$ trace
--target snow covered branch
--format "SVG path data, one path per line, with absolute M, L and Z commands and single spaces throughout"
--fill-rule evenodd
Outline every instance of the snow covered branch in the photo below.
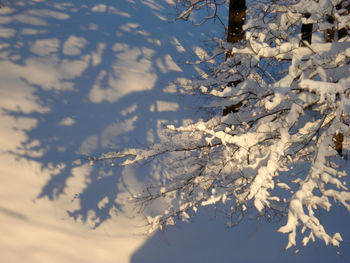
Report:
M 211 103 L 203 106 L 213 109 L 217 113 L 214 117 L 185 126 L 168 126 L 169 140 L 151 146 L 147 149 L 127 149 L 123 151 L 104 154 L 90 160 L 118 162 L 122 165 L 128 165 L 166 155 L 168 165 L 162 183 L 148 187 L 141 193 L 131 198 L 141 207 L 161 198 L 166 205 L 164 212 L 154 217 L 148 217 L 151 232 L 168 225 L 174 225 L 177 219 L 187 221 L 200 207 L 209 205 L 226 207 L 230 226 L 237 224 L 254 207 L 260 216 L 270 210 L 277 215 L 287 217 L 287 222 L 278 231 L 289 235 L 287 249 L 296 244 L 296 237 L 300 230 L 303 245 L 316 238 L 337 247 L 342 239 L 339 233 L 329 235 L 314 212 L 318 209 L 329 211 L 334 203 L 339 203 L 350 211 L 350 193 L 346 185 L 349 175 L 340 165 L 350 167 L 346 154 L 350 133 L 350 36 L 338 38 L 331 43 L 320 41 L 313 43 L 302 43 L 300 29 L 306 12 L 310 14 L 307 22 L 316 24 L 314 33 L 324 33 L 329 27 L 326 16 L 336 16 L 336 28 L 348 28 L 348 1 L 325 1 L 299 0 L 289 4 L 285 1 L 276 1 L 268 6 L 263 0 L 248 8 L 250 17 L 245 26 L 245 39 L 233 44 L 217 39 L 219 48 L 231 54 L 225 61 L 219 62 L 205 78 L 191 81 L 191 88 L 211 98 Z M 187 20 L 193 10 L 208 1 L 185 1 L 187 8 L 179 17 Z

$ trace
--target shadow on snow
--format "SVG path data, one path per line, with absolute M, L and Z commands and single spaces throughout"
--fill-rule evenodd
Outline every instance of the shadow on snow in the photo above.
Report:
M 81 161 L 82 157 L 125 148 L 131 146 L 137 147 L 159 141 L 158 132 L 161 122 L 180 123 L 184 119 L 194 118 L 194 110 L 200 106 L 200 102 L 186 96 L 180 96 L 174 87 L 168 85 L 169 81 L 196 73 L 194 67 L 185 64 L 185 54 L 192 54 L 200 37 L 199 30 L 183 23 L 173 23 L 166 21 L 162 14 L 175 11 L 163 1 L 137 1 L 125 0 L 104 2 L 99 4 L 94 1 L 75 1 L 70 4 L 59 1 L 28 2 L 8 5 L 13 9 L 12 13 L 1 15 L 8 31 L 5 42 L 6 57 L 2 59 L 3 65 L 12 69 L 16 76 L 9 76 L 28 91 L 14 108 L 2 107 L 6 114 L 20 120 L 24 118 L 35 120 L 36 125 L 25 131 L 27 138 L 12 154 L 40 162 L 43 170 L 48 171 L 52 174 L 37 197 L 54 200 L 67 193 L 69 181 L 80 176 L 77 168 L 88 170 L 82 179 L 84 186 L 71 199 L 79 201 L 79 208 L 69 212 L 70 216 L 86 221 L 90 216 L 95 228 L 111 216 L 111 211 L 121 208 L 116 201 L 118 193 L 118 186 L 122 180 L 122 168 L 99 165 L 87 168 L 87 161 Z M 139 171 L 137 176 L 144 177 L 146 166 Z

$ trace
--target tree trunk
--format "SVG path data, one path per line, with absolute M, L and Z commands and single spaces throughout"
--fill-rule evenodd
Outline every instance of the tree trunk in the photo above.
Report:
M 307 41 L 310 45 L 312 41 L 312 38 L 313 24 L 311 23 L 307 24 L 302 24 L 301 31 L 301 39 L 302 41 L 301 46 L 305 46 L 305 43 L 303 42 Z M 311 14 L 309 13 L 307 13 L 302 17 L 306 18 L 310 18 Z
M 335 38 L 335 29 L 334 25 L 331 29 L 327 29 L 325 33 L 325 41 L 331 43 L 329 42 L 333 42 Z M 335 20 L 333 16 L 328 16 L 327 20 L 330 24 L 334 24 L 334 22 Z
M 343 156 L 343 142 L 344 138 L 343 134 L 339 133 L 338 134 L 334 134 L 333 137 L 334 148 L 338 153 L 341 156 Z M 335 27 L 330 28 L 332 29 L 327 29 L 325 33 L 325 41 L 329 43 L 332 42 L 334 42 L 335 38 Z M 334 24 L 335 20 L 333 16 L 328 16 L 327 20 L 330 24 Z M 338 36 L 340 40 L 339 32 L 338 30 Z
M 346 28 L 347 27 L 342 27 L 344 28 L 338 29 L 338 39 L 341 39 L 347 36 L 348 36 L 348 32 Z M 342 7 L 343 3 L 343 1 L 337 5 L 336 8 L 338 10 L 343 8 L 347 10 L 348 14 L 350 11 L 350 3 L 346 6 Z
M 229 7 L 229 17 L 227 35 L 227 42 L 232 43 L 236 43 L 243 39 L 244 37 L 243 24 L 244 26 L 246 15 L 246 9 L 247 9 L 245 0 L 230 0 Z M 232 112 L 237 112 L 242 105 L 241 103 L 237 104 L 233 105 L 223 108 L 223 115 L 224 116 Z M 229 86 L 235 86 L 239 84 L 242 80 L 233 81 L 228 83 Z M 226 59 L 230 58 L 233 55 L 230 53 L 226 53 Z
M 340 156 L 343 156 L 343 147 L 344 135 L 342 133 L 338 133 L 333 136 L 334 147 L 336 151 L 337 151 Z
M 246 9 L 247 9 L 245 0 L 230 0 L 229 7 L 229 18 L 227 36 L 227 42 L 231 43 L 235 43 L 243 39 L 244 36 L 243 27 L 245 21 L 246 13 Z

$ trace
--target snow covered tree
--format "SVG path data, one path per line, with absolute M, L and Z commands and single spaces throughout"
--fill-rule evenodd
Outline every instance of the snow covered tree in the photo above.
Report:
M 310 240 L 321 239 L 327 244 L 338 246 L 342 240 L 340 233 L 328 233 L 315 212 L 318 208 L 329 211 L 336 202 L 350 211 L 349 175 L 343 165 L 350 167 L 345 150 L 339 151 L 336 141 L 341 138 L 342 147 L 347 148 L 350 132 L 350 39 L 348 35 L 350 15 L 348 9 L 350 1 L 332 0 L 276 0 L 272 1 L 255 1 L 248 3 L 246 23 L 243 27 L 244 37 L 238 41 L 230 43 L 225 40 L 217 39 L 218 46 L 211 58 L 217 58 L 219 54 L 231 54 L 226 60 L 217 64 L 199 80 L 192 80 L 185 88 L 211 97 L 211 102 L 204 107 L 212 109 L 215 115 L 179 128 L 172 125 L 167 126 L 168 139 L 145 149 L 128 149 L 118 152 L 112 152 L 91 158 L 91 162 L 108 161 L 124 166 L 158 158 L 162 160 L 164 166 L 162 182 L 145 187 L 144 191 L 131 197 L 141 209 L 158 199 L 164 201 L 165 209 L 161 214 L 148 217 L 151 232 L 168 225 L 174 225 L 177 220 L 188 221 L 201 207 L 210 205 L 223 208 L 229 219 L 228 225 L 233 226 L 240 222 L 247 213 L 257 211 L 258 216 L 286 218 L 286 223 L 277 230 L 288 235 L 289 239 L 286 249 L 296 244 L 296 235 L 302 235 L 302 244 L 307 245 Z M 192 1 L 183 1 L 192 4 L 179 18 L 188 18 L 195 5 L 213 3 L 217 5 L 218 1 Z M 326 41 L 329 30 L 337 31 L 332 42 Z M 311 23 L 312 35 L 301 32 Z

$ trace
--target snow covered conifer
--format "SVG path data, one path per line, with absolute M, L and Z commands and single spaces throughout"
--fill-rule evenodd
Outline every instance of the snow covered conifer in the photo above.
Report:
M 213 53 L 213 58 L 220 54 L 231 54 L 226 61 L 219 62 L 200 80 L 190 81 L 189 88 L 211 97 L 211 104 L 204 106 L 214 109 L 216 116 L 182 127 L 168 126 L 169 140 L 151 146 L 147 149 L 126 149 L 120 152 L 107 153 L 90 160 L 95 161 L 111 160 L 123 165 L 128 165 L 157 157 L 167 156 L 168 168 L 161 183 L 147 187 L 143 192 L 131 198 L 141 207 L 161 198 L 167 206 L 162 213 L 149 218 L 150 232 L 174 223 L 178 220 L 187 221 L 201 207 L 211 205 L 225 207 L 229 220 L 228 225 L 234 225 L 241 221 L 248 212 L 256 210 L 259 216 L 277 216 L 286 217 L 286 223 L 277 231 L 287 234 L 289 239 L 286 249 L 296 244 L 296 235 L 302 235 L 302 244 L 307 245 L 310 240 L 321 239 L 327 244 L 338 246 L 342 240 L 340 233 L 328 233 L 314 211 L 322 208 L 328 212 L 335 203 L 340 203 L 350 212 L 350 193 L 346 184 L 349 180 L 349 163 L 346 159 L 350 130 L 350 39 L 348 35 L 350 17 L 349 10 L 350 1 L 332 0 L 253 1 L 248 4 L 244 38 L 234 43 L 229 43 L 225 40 L 217 39 L 218 47 Z M 302 35 L 302 27 L 312 24 L 312 36 Z M 330 30 L 336 32 L 332 42 L 326 42 Z M 189 8 L 180 18 L 187 18 L 191 12 Z M 184 1 L 200 3 L 204 1 Z

